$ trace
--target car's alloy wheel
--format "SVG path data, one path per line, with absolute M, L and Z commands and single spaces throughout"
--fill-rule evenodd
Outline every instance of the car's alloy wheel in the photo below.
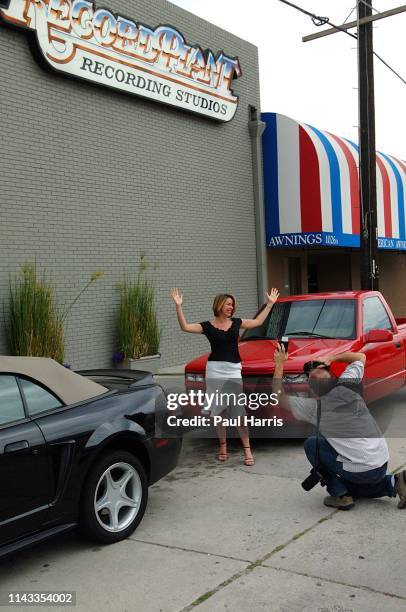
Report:
M 148 497 L 148 486 L 145 468 L 138 458 L 131 453 L 126 451 L 113 450 L 100 457 L 90 469 L 82 490 L 79 525 L 81 530 L 84 535 L 101 543 L 108 544 L 125 539 L 132 533 L 141 521 L 145 511 Z
M 100 478 L 96 488 L 94 499 L 94 507 L 96 516 L 99 523 L 105 530 L 117 533 L 127 528 L 136 516 L 139 509 L 142 496 L 142 487 L 141 480 L 136 470 L 132 465 L 122 462 L 110 465 Z

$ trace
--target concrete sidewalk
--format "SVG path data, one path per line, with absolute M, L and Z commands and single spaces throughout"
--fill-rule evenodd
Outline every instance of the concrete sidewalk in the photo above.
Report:
M 74 534 L 69 534 L 0 562 L 0 591 L 19 590 L 76 590 L 78 611 L 102 611 L 187 612 L 193 610 L 247 612 L 257 611 L 286 612 L 400 612 L 406 610 L 406 594 L 404 542 L 406 511 L 396 509 L 396 500 L 387 498 L 359 501 L 350 512 L 327 509 L 322 502 L 325 492 L 320 486 L 306 494 L 299 485 L 309 470 L 300 440 L 254 440 L 252 445 L 256 461 L 254 468 L 244 467 L 239 440 L 230 440 L 229 460 L 223 464 L 215 460 L 216 440 L 187 438 L 184 442 L 179 468 L 151 488 L 147 512 L 140 526 L 130 539 L 109 547 L 95 546 L 82 541 Z M 406 465 L 406 442 L 404 438 L 389 439 L 391 451 L 391 469 Z M 406 393 L 398 395 L 397 411 L 403 415 Z

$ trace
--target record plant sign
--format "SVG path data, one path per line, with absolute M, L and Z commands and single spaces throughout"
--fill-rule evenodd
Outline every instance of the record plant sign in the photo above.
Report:
M 188 44 L 181 33 L 169 25 L 160 25 L 153 29 L 144 24 L 114 13 L 87 0 L 7 0 L 0 0 L 4 8 L 0 9 L 0 14 L 5 22 L 25 29 L 35 35 L 35 46 L 40 52 L 40 58 L 57 71 L 194 112 L 222 121 L 230 121 L 234 116 L 239 102 L 231 88 L 233 79 L 241 77 L 241 70 L 238 58 L 230 57 L 219 51 L 216 56 L 211 50 L 203 50 L 199 46 Z

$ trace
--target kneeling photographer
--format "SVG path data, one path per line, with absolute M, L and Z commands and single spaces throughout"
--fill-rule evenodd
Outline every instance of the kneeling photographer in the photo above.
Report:
M 313 467 L 309 477 L 301 484 L 305 490 L 310 490 L 318 483 L 326 487 L 329 494 L 323 501 L 326 506 L 347 510 L 354 506 L 354 498 L 399 497 L 398 508 L 406 508 L 406 470 L 394 475 L 386 474 L 389 455 L 387 443 L 364 401 L 360 391 L 366 357 L 363 353 L 346 352 L 317 362 L 309 362 L 303 366 L 314 398 L 307 398 L 288 396 L 284 391 L 282 382 L 284 366 L 287 359 L 287 354 L 283 345 L 279 345 L 274 354 L 275 366 L 273 385 L 273 391 L 279 394 L 281 406 L 290 410 L 296 419 L 316 425 L 316 435 L 306 439 L 304 445 L 306 456 Z M 330 371 L 330 363 L 339 361 L 349 364 L 338 379 Z

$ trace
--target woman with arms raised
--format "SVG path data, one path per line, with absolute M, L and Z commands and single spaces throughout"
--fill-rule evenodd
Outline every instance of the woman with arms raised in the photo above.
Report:
M 241 319 L 233 316 L 236 309 L 236 301 L 234 296 L 230 294 L 219 294 L 214 298 L 213 307 L 214 319 L 198 323 L 187 323 L 182 309 L 183 297 L 178 288 L 172 288 L 171 296 L 176 306 L 177 317 L 181 330 L 190 333 L 203 333 L 210 342 L 211 350 L 206 367 L 206 393 L 218 391 L 220 386 L 224 392 L 227 385 L 227 393 L 232 389 L 234 393 L 243 391 L 241 369 L 241 360 L 238 349 L 239 329 L 251 329 L 262 325 L 279 296 L 279 291 L 273 288 L 267 296 L 266 305 L 254 319 Z M 247 427 L 243 426 L 238 428 L 244 451 L 244 464 L 252 467 L 255 463 L 252 455 Z M 224 425 L 217 425 L 220 447 L 217 457 L 219 461 L 228 460 L 226 430 Z M 244 407 L 234 404 L 231 408 L 234 416 L 241 416 L 245 415 Z M 211 408 L 211 415 L 221 415 L 225 410 L 224 406 L 218 405 Z

